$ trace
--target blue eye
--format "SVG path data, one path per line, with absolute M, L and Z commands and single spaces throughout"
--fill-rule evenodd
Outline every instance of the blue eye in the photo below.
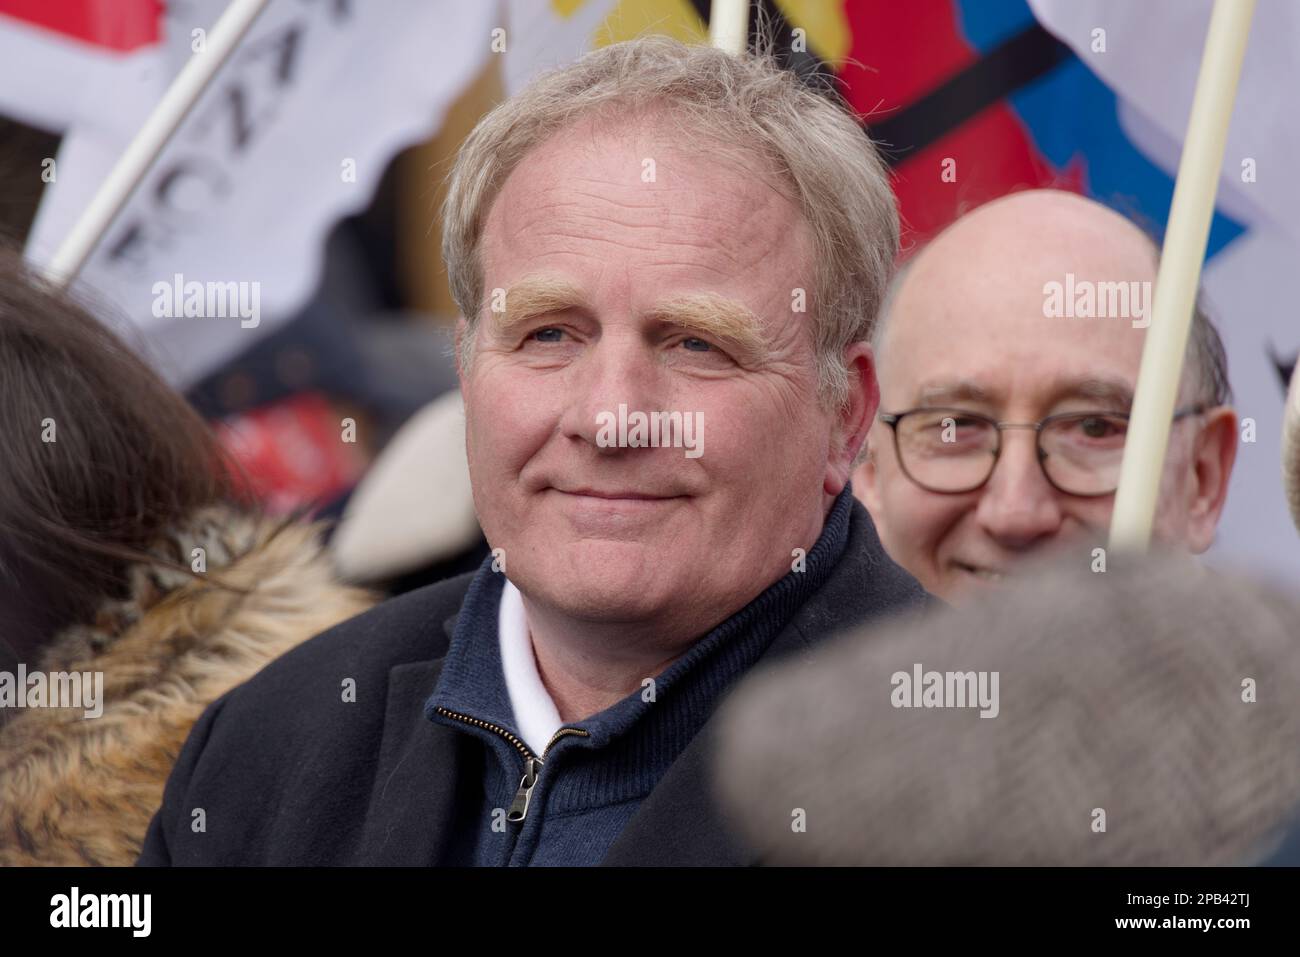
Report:
M 561 329 L 554 327 L 548 327 L 535 331 L 531 337 L 538 341 L 545 342 L 558 342 L 563 334 Z
M 702 352 L 711 350 L 712 346 L 703 340 L 696 338 L 686 338 L 682 343 L 688 350 Z

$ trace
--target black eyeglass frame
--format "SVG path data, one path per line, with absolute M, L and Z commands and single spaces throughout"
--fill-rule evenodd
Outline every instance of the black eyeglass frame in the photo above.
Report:
M 1040 445 L 1044 427 L 1055 421 L 1093 416 L 1122 419 L 1127 423 L 1131 414 L 1096 410 L 1053 414 L 1035 423 L 1000 422 L 987 415 L 947 406 L 911 408 L 897 413 L 879 413 L 877 418 L 891 428 L 896 457 L 905 476 L 917 486 L 935 494 L 968 494 L 981 488 L 992 478 L 1002 449 L 1002 432 L 1007 429 L 1031 429 L 1035 431 L 1036 458 L 1043 476 L 1052 488 L 1063 494 L 1081 498 L 1098 498 L 1115 494 L 1116 488 L 1103 492 L 1079 493 L 1061 487 L 1049 475 L 1045 465 L 1048 454 Z M 992 453 L 993 461 L 982 481 L 967 488 L 955 490 L 933 488 L 917 480 L 907 468 L 899 443 L 898 424 L 904 417 L 921 412 L 960 412 L 962 417 L 980 420 L 994 427 L 998 441 Z M 1175 422 L 1188 416 L 1202 414 L 1211 407 L 1203 402 L 1175 411 L 1173 418 Z

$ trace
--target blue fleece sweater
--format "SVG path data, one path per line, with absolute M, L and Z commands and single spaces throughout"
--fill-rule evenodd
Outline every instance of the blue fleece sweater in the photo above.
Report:
M 842 556 L 848 535 L 853 497 L 847 487 L 835 501 L 819 538 L 807 556 L 805 570 L 786 574 L 745 607 L 704 636 L 655 680 L 654 702 L 645 701 L 640 691 L 580 722 L 566 723 L 551 744 L 535 777 L 526 813 L 520 823 L 506 819 L 533 754 L 519 737 L 501 663 L 497 619 L 504 578 L 486 559 L 467 592 L 436 688 L 424 707 L 426 717 L 476 737 L 484 747 L 471 749 L 481 757 L 481 773 L 468 772 L 467 780 L 476 783 L 471 792 L 459 795 L 462 823 L 449 849 L 447 863 L 479 866 L 598 865 L 624 826 L 712 713 L 727 688 L 750 668 L 799 608 L 818 590 Z

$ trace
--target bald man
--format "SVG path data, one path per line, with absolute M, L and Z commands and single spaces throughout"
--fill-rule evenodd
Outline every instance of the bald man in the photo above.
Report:
M 855 493 L 869 509 L 887 551 L 931 592 L 952 602 L 997 583 L 1051 549 L 1077 548 L 1083 562 L 1108 533 L 1127 423 L 1150 314 L 1159 251 L 1139 228 L 1104 206 L 1070 193 L 1038 189 L 1001 198 L 961 218 L 921 251 L 897 278 L 874 342 L 882 401 L 864 461 L 854 473 Z M 1160 542 L 1198 554 L 1209 547 L 1223 506 L 1238 444 L 1222 344 L 1207 317 L 1198 309 L 1192 328 L 1162 480 L 1154 532 Z

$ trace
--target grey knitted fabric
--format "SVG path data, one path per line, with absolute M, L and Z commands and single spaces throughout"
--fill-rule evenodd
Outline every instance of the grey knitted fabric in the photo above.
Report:
M 1251 863 L 1267 852 L 1300 800 L 1300 604 L 1247 579 L 1205 570 L 1188 559 L 1111 559 L 1109 572 L 1092 574 L 1088 555 L 973 604 L 851 634 L 823 647 L 809 663 L 754 674 L 718 714 L 722 742 L 715 784 L 741 831 L 772 864 L 862 864 L 1155 865 Z M 999 672 L 997 717 L 980 718 L 978 708 L 895 707 L 896 672 L 911 674 L 918 663 L 926 672 Z M 1256 702 L 1245 702 L 1247 678 L 1254 681 Z

